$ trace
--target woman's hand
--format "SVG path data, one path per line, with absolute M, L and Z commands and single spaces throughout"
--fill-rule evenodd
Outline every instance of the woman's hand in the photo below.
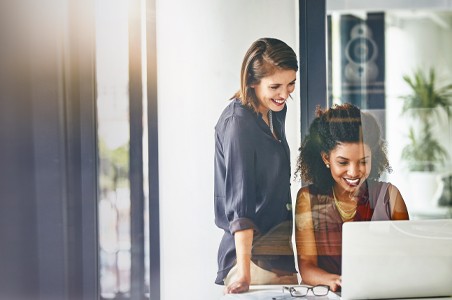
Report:
M 248 281 L 244 279 L 238 279 L 227 286 L 225 287 L 224 292 L 226 294 L 231 294 L 247 292 L 249 289 L 249 285 L 250 285 L 249 281 Z
M 339 275 L 333 274 L 329 274 L 326 284 L 330 286 L 330 290 L 334 292 L 338 290 L 341 286 L 341 276 Z

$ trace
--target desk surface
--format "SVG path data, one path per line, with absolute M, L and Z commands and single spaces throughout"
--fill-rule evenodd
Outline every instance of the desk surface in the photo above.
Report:
M 272 300 L 273 296 L 277 300 L 289 299 L 318 300 L 340 300 L 340 297 L 335 294 L 331 292 L 325 297 L 308 296 L 301 298 L 292 298 L 287 292 L 283 293 L 282 289 L 282 285 L 262 285 L 260 286 L 251 286 L 249 292 L 240 294 L 233 294 L 223 295 L 220 300 L 230 300 L 234 299 L 241 300 Z M 452 297 L 433 297 L 431 298 L 416 298 L 416 300 L 452 300 Z M 405 300 L 411 300 L 409 299 L 402 299 Z
M 251 286 L 249 292 L 240 294 L 230 294 L 222 296 L 220 300 L 230 300 L 234 299 L 241 300 L 272 300 L 273 297 L 278 300 L 289 299 L 296 299 L 298 298 L 292 298 L 288 292 L 283 293 L 282 288 L 283 285 L 259 285 L 257 286 Z M 328 296 L 322 297 L 309 296 L 301 298 L 297 299 L 321 300 L 339 300 L 340 298 L 334 293 L 330 292 Z

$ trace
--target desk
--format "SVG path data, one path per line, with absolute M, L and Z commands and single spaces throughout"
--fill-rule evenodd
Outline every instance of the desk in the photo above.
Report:
M 452 207 L 441 207 L 437 206 L 435 207 L 427 207 L 420 209 L 409 209 L 410 219 L 448 219 L 452 218 Z
M 282 285 L 262 285 L 260 286 L 251 286 L 249 292 L 240 294 L 233 294 L 223 295 L 219 300 L 234 300 L 232 299 L 241 300 L 270 300 L 274 297 L 279 300 L 291 300 L 295 299 L 306 300 L 340 300 L 340 297 L 335 294 L 330 292 L 328 296 L 321 297 L 311 296 L 309 295 L 305 297 L 297 298 L 291 298 L 287 292 L 285 293 L 282 292 Z M 406 299 L 402 300 L 452 300 L 452 297 L 433 297 L 431 298 L 424 298 Z M 281 296 L 287 296 L 284 298 Z
M 312 296 L 308 296 L 300 298 L 292 298 L 288 292 L 283 293 L 282 288 L 283 285 L 260 285 L 256 286 L 251 286 L 249 292 L 240 294 L 230 294 L 222 296 L 220 300 L 234 300 L 232 299 L 241 300 L 270 300 L 274 297 L 279 300 L 289 300 L 294 299 L 307 300 L 339 300 L 340 298 L 334 293 L 330 292 L 328 296 L 320 297 Z

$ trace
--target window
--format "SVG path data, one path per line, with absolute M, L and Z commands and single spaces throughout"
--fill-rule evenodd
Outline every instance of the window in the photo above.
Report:
M 147 73 L 152 70 L 155 75 L 155 69 L 148 69 L 148 64 L 153 64 L 153 47 L 146 44 L 153 42 L 152 30 L 147 30 L 152 22 L 145 15 L 146 7 L 153 7 L 153 1 L 140 1 L 118 0 L 112 1 L 96 0 L 96 57 L 99 165 L 99 199 L 98 203 L 100 295 L 102 299 L 159 299 L 158 230 L 158 190 L 153 190 L 152 199 L 153 207 L 157 206 L 152 212 L 154 224 L 150 232 L 149 227 L 149 184 L 157 185 L 156 171 L 157 152 L 153 151 L 148 160 L 148 103 L 150 103 L 151 125 L 156 123 L 156 91 L 153 87 L 148 94 L 149 85 L 155 86 L 155 76 L 148 81 Z M 157 148 L 156 126 L 150 129 L 152 149 Z M 150 264 L 153 264 L 153 275 L 151 280 Z M 148 174 L 151 170 L 153 177 L 150 183 Z M 153 253 L 152 260 L 150 256 L 151 248 Z M 149 161 L 153 163 L 150 168 Z
M 452 42 L 452 11 L 447 7 L 422 7 L 415 9 L 403 6 L 403 1 L 396 1 L 387 8 L 373 8 L 369 1 L 369 8 L 363 5 L 357 8 L 328 1 L 327 31 L 328 35 L 328 99 L 330 105 L 337 103 L 350 102 L 375 115 L 381 123 L 388 146 L 389 160 L 394 172 L 387 175 L 387 179 L 401 190 L 412 218 L 437 218 L 452 217 L 451 173 L 452 141 L 452 127 L 450 113 L 452 102 L 452 59 L 449 53 Z
M 96 56 L 97 90 L 98 132 L 99 166 L 99 197 L 98 201 L 99 251 L 99 259 L 100 293 L 102 298 L 109 299 L 130 294 L 131 245 L 130 214 L 129 150 L 130 133 L 129 118 L 129 99 L 128 22 L 128 1 L 118 0 L 113 2 L 98 0 L 96 14 Z

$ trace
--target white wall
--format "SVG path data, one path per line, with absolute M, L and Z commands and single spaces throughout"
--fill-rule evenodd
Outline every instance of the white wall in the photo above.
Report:
M 161 278 L 162 300 L 178 299 L 181 293 L 187 294 L 183 299 L 218 299 L 222 294 L 222 287 L 214 284 L 217 270 L 216 255 L 222 232 L 214 225 L 213 187 L 214 126 L 222 110 L 228 103 L 227 99 L 239 88 L 239 77 L 242 58 L 250 44 L 258 38 L 268 36 L 282 39 L 297 51 L 297 0 L 191 0 L 157 0 L 158 87 L 160 196 L 161 246 Z M 296 158 L 299 141 L 298 101 L 289 101 L 288 119 L 286 125 L 293 160 Z M 298 185 L 294 183 L 294 190 L 298 189 Z M 298 99 L 297 91 L 293 96 Z

